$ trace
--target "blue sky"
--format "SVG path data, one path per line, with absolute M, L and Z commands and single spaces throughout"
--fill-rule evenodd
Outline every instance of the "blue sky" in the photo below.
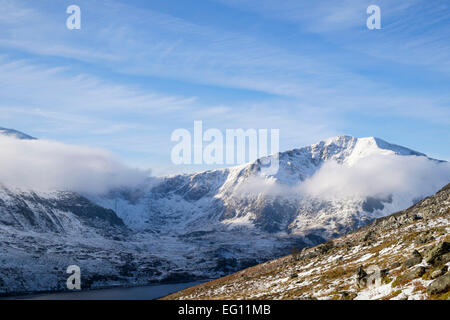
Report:
M 450 159 L 450 4 L 443 1 L 344 0 L 340 1 L 264 0 L 231 0 L 99 1 L 63 0 L 41 1 L 0 0 L 0 127 L 14 128 L 38 137 L 111 150 L 133 165 L 152 169 L 156 175 L 189 170 L 200 170 L 208 167 L 177 167 L 170 162 L 170 151 L 174 144 L 170 140 L 171 133 L 178 128 L 192 129 L 194 120 L 203 120 L 205 128 L 280 128 L 280 150 L 304 146 L 335 135 L 374 136 L 415 149 L 441 159 Z M 82 13 L 82 30 L 66 29 L 66 8 L 73 4 L 80 6 Z M 366 28 L 367 8 L 371 3 L 381 7 L 382 30 L 370 30 Z

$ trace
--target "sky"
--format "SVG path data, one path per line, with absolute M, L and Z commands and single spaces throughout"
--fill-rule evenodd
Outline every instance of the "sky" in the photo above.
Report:
M 206 165 L 176 166 L 171 162 L 172 132 L 180 127 L 193 131 L 194 121 L 201 120 L 205 129 L 280 129 L 280 150 L 299 148 L 341 134 L 359 137 L 373 136 L 417 150 L 435 158 L 450 160 L 450 4 L 444 1 L 410 0 L 406 1 L 360 0 L 322 1 L 284 0 L 146 0 L 110 1 L 54 0 L 48 1 L 0 0 L 0 127 L 12 128 L 36 137 L 89 148 L 104 149 L 116 154 L 129 165 L 151 170 L 156 175 L 208 169 Z M 69 30 L 66 26 L 68 5 L 78 5 L 81 9 L 81 30 Z M 381 10 L 381 29 L 369 30 L 366 25 L 368 5 L 378 5 Z

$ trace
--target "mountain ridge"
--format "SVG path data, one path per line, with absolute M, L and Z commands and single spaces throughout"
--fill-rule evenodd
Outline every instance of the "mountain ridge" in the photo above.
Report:
M 279 153 L 280 169 L 275 175 L 261 173 L 262 160 L 230 168 L 226 168 L 160 178 L 139 186 L 118 188 L 103 194 L 83 194 L 58 192 L 42 193 L 31 190 L 9 190 L 14 200 L 0 202 L 0 248 L 4 253 L 0 263 L 0 283 L 8 283 L 0 289 L 0 295 L 7 288 L 9 292 L 27 292 L 47 290 L 64 290 L 64 282 L 57 280 L 65 275 L 61 268 L 65 265 L 77 264 L 81 267 L 89 289 L 116 286 L 142 285 L 160 281 L 188 281 L 196 279 L 215 278 L 288 253 L 292 247 L 302 248 L 316 245 L 337 237 L 369 223 L 374 219 L 406 207 L 414 201 L 413 195 L 391 194 L 380 196 L 327 200 L 298 196 L 297 186 L 315 175 L 325 164 L 333 161 L 351 168 L 372 155 L 402 157 L 408 162 L 414 158 L 431 161 L 420 153 L 373 138 L 358 138 L 339 136 L 313 145 Z M 6 219 L 13 206 L 23 209 L 15 210 L 16 220 Z M 58 221 L 66 221 L 65 232 L 58 232 Z M 40 220 L 37 227 L 30 222 Z M 394 150 L 381 149 L 378 144 Z M 30 221 L 20 225 L 17 221 Z M 20 277 L 20 283 L 12 280 Z M 72 201 L 68 204 L 66 194 Z
M 242 203 L 235 196 L 244 183 L 251 178 L 260 176 L 261 166 L 261 160 L 229 168 L 217 169 L 188 174 L 180 174 L 161 178 L 161 182 L 148 192 L 152 195 L 151 199 L 146 198 L 146 202 L 161 203 L 169 195 L 178 202 L 183 201 L 186 210 L 194 210 L 197 202 L 204 208 L 206 199 L 210 198 L 212 209 L 210 216 L 222 221 L 226 220 L 229 224 L 233 224 L 233 219 L 243 222 L 242 217 L 246 215 L 244 206 L 248 206 L 248 199 Z M 312 176 L 321 166 L 325 162 L 331 160 L 352 165 L 360 159 L 375 153 L 426 157 L 426 155 L 410 149 L 397 146 L 376 138 L 355 138 L 348 136 L 339 136 L 306 147 L 279 153 L 280 169 L 276 174 L 262 177 L 262 183 L 272 184 L 277 183 L 289 186 L 295 185 Z M 128 220 L 127 214 L 135 211 L 127 201 L 120 197 L 113 199 L 114 206 L 119 203 L 118 213 L 123 219 Z M 266 225 L 274 220 L 281 222 L 282 217 L 277 217 L 271 214 L 270 221 L 259 221 L 258 224 L 275 232 L 288 226 L 273 227 Z M 389 200 L 383 202 L 384 198 L 370 200 L 374 203 L 371 208 L 381 208 L 393 201 Z M 103 198 L 94 196 L 93 201 L 112 209 L 112 203 L 108 203 L 108 196 Z M 267 212 L 275 209 L 265 205 L 260 198 L 255 200 L 255 206 L 264 206 L 259 209 Z M 377 147 L 379 143 L 391 149 L 381 149 Z M 163 207 L 165 211 L 175 211 L 179 209 Z M 286 205 L 286 210 L 297 210 Z M 187 215 L 195 218 L 194 213 Z M 370 150 L 365 153 L 360 150 Z M 253 198 L 258 198 L 259 193 Z M 365 207 L 370 207 L 366 202 Z M 196 225 L 194 220 L 191 224 Z M 376 210 L 371 209 L 372 213 Z
M 17 130 L 0 127 L 0 135 L 8 136 L 16 138 L 23 140 L 37 140 L 37 138 L 35 138 Z

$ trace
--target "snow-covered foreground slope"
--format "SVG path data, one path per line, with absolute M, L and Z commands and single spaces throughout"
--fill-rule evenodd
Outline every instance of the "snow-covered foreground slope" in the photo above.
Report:
M 406 207 L 437 190 L 450 180 L 448 163 L 433 160 L 420 153 L 373 138 L 356 138 L 341 136 L 307 147 L 278 154 L 281 169 L 274 175 L 263 175 L 262 160 L 231 168 L 153 179 L 147 184 L 112 190 L 106 194 L 81 194 L 73 192 L 45 192 L 0 186 L 0 293 L 11 293 L 65 289 L 66 267 L 75 264 L 82 269 L 83 289 L 110 286 L 141 285 L 154 281 L 184 281 L 199 278 L 214 278 L 288 253 L 293 247 L 300 248 L 317 244 L 346 233 L 377 218 Z M 26 139 L 26 135 L 15 132 L 15 138 Z
M 323 299 L 344 300 L 407 299 L 411 300 L 436 299 L 449 299 L 450 289 L 450 274 L 447 270 L 450 266 L 450 183 L 435 195 L 424 200 L 408 209 L 383 218 L 377 219 L 373 223 L 350 234 L 309 249 L 305 249 L 288 256 L 246 269 L 235 274 L 187 289 L 171 295 L 164 299 L 196 300 L 203 299 Z

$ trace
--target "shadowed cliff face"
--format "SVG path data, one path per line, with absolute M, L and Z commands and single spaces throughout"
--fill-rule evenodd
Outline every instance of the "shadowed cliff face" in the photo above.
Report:
M 4 187 L 0 187 L 0 223 L 21 230 L 40 232 L 42 233 L 49 232 L 63 233 L 67 230 L 71 228 L 75 220 L 88 227 L 93 227 L 101 230 L 107 228 L 125 228 L 125 224 L 112 210 L 103 208 L 97 205 L 85 198 L 75 193 L 67 192 L 39 193 L 28 191 L 12 191 Z
M 389 196 L 384 198 L 368 197 L 366 199 L 363 203 L 362 205 L 362 209 L 367 212 L 371 213 L 377 210 L 383 210 L 384 208 L 384 204 L 382 203 L 392 203 L 393 196 L 389 194 Z

